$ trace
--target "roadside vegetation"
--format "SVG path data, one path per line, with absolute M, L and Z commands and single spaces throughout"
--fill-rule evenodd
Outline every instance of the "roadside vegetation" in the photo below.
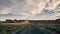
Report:
M 40 28 L 41 27 L 51 31 L 56 33 L 60 34 L 60 24 L 38 24 L 34 25 Z
M 14 25 L 0 25 L 0 34 L 11 34 L 19 30 L 21 30 L 26 26 L 24 25 L 16 25 L 18 26 Z

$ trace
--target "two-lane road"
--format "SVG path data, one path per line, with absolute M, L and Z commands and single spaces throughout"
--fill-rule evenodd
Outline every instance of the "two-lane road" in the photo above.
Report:
M 20 31 L 15 32 L 14 34 L 53 34 L 53 33 L 40 29 L 36 28 L 38 27 L 32 26 L 27 26 L 27 27 Z

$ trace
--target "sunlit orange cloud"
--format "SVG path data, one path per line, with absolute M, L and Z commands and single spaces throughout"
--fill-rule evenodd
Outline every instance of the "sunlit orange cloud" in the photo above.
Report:
M 44 1 L 46 2 L 42 1 L 36 5 L 38 6 L 33 10 L 31 11 L 32 15 L 37 15 L 35 14 L 41 13 L 41 12 L 45 7 L 46 4 L 44 4 L 48 2 L 49 1 Z
M 41 12 L 45 6 L 44 4 L 40 4 L 39 7 L 38 7 L 31 12 L 32 14 L 33 15 L 37 15 L 35 14 L 41 13 Z

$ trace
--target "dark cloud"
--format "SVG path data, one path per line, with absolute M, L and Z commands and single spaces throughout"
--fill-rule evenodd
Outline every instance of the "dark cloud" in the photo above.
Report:
M 14 4 L 9 0 L 0 0 L 0 7 L 5 8 L 5 7 L 9 7 Z
M 52 9 L 51 11 L 47 10 L 44 9 L 41 13 L 36 15 L 38 18 L 39 16 L 42 17 L 42 16 L 45 17 L 49 17 L 53 15 L 54 13 L 54 11 Z
M 58 4 L 56 8 L 56 9 L 60 9 L 60 4 Z
M 25 0 L 16 0 L 21 3 L 22 2 L 27 1 Z

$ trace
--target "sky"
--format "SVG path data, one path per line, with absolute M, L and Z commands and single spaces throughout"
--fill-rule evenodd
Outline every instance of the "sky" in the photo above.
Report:
M 54 20 L 60 18 L 60 0 L 0 0 L 0 20 L 12 19 L 25 20 L 23 19 L 36 20 Z

